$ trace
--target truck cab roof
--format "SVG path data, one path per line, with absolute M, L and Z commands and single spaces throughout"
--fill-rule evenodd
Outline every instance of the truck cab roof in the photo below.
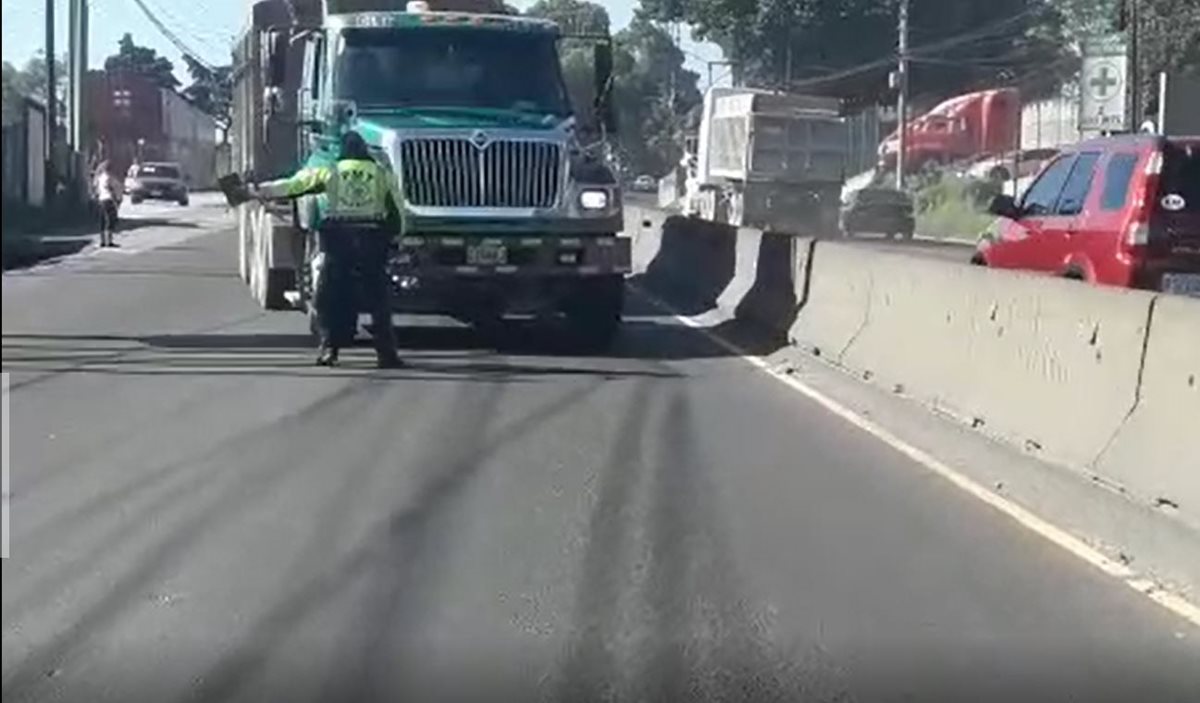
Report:
M 420 27 L 437 28 L 469 27 L 474 28 L 559 34 L 559 28 L 553 21 L 535 18 L 462 12 L 433 11 L 427 12 L 378 12 L 373 11 L 330 15 L 328 22 L 332 26 L 342 28 L 356 28 L 375 29 Z

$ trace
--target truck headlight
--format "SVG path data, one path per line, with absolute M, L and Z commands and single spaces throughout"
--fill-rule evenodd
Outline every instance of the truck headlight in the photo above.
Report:
M 609 196 L 607 192 L 603 190 L 585 190 L 580 193 L 579 201 L 580 207 L 585 210 L 605 210 L 609 205 Z

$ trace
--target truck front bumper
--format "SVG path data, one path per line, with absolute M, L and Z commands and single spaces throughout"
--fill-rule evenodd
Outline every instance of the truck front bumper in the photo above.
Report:
M 405 213 L 403 231 L 414 236 L 436 234 L 463 235 L 469 233 L 507 235 L 527 233 L 593 235 L 622 231 L 624 224 L 622 209 L 618 208 L 595 216 L 577 217 L 565 217 L 560 214 L 543 211 L 531 211 L 514 214 L 509 212 L 503 216 L 490 214 L 487 210 L 480 210 L 477 214 L 449 215 L 416 213 L 409 211 Z
M 562 310 L 572 299 L 606 280 L 622 278 L 631 271 L 631 244 L 629 239 L 608 234 L 601 236 L 455 236 L 441 235 L 407 236 L 400 240 L 390 264 L 395 309 L 400 312 L 420 314 L 445 314 L 463 318 L 501 314 L 536 314 Z
M 628 238 L 608 234 L 601 236 L 553 236 L 531 235 L 493 236 L 475 234 L 468 236 L 433 235 L 402 237 L 391 263 L 393 275 L 426 278 L 534 277 L 568 277 L 625 274 L 631 272 L 631 244 Z

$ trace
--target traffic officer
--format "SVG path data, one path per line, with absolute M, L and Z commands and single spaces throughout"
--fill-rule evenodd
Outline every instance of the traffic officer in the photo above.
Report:
M 380 368 L 393 368 L 399 366 L 392 323 L 391 286 L 387 264 L 392 236 L 399 231 L 400 199 L 392 172 L 372 158 L 366 143 L 359 133 L 350 129 L 341 138 L 339 157 L 334 167 L 305 167 L 289 178 L 260 184 L 251 190 L 258 199 L 294 198 L 315 193 L 326 193 L 326 209 L 317 226 L 323 261 L 316 287 L 315 301 L 320 337 L 320 345 L 316 364 L 330 367 L 337 362 L 339 348 L 351 340 L 345 338 L 347 329 L 352 338 L 357 314 L 352 274 L 357 263 L 363 282 L 363 290 L 370 303 L 377 361 Z

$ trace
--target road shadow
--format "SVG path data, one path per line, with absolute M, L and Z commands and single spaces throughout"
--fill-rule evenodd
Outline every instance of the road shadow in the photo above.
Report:
M 40 238 L 17 235 L 5 237 L 3 248 L 2 261 L 3 271 L 16 270 L 29 267 L 45 261 L 57 259 L 78 253 L 91 244 L 94 238 L 90 235 L 61 235 L 50 238 Z
M 76 254 L 97 241 L 98 233 L 93 224 L 82 224 L 54 230 L 45 234 L 4 234 L 2 264 L 5 271 L 26 268 L 42 263 L 56 260 Z M 121 219 L 115 234 L 118 245 L 123 235 L 153 227 L 196 230 L 202 227 L 192 221 L 156 217 Z

